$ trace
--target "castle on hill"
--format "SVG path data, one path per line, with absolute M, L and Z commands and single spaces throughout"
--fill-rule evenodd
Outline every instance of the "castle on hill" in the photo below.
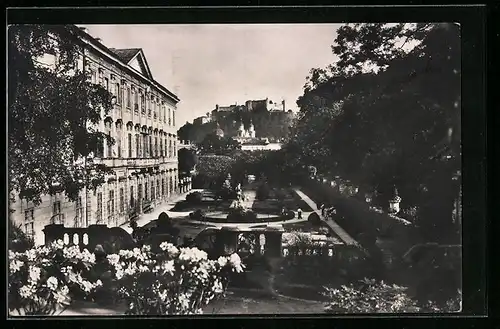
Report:
M 203 116 L 194 119 L 193 123 L 197 128 L 198 132 L 193 141 L 197 142 L 208 133 L 215 131 L 219 136 L 228 136 L 234 138 L 243 144 L 268 142 L 275 143 L 280 143 L 288 136 L 294 115 L 291 110 L 286 111 L 286 104 L 284 100 L 280 102 L 274 102 L 268 98 L 259 100 L 247 100 L 244 105 L 235 104 L 226 106 L 215 105 L 215 109 Z

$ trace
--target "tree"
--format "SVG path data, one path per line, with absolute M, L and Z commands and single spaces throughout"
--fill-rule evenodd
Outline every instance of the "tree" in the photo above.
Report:
M 195 167 L 198 161 L 196 154 L 191 150 L 183 148 L 178 151 L 178 167 L 180 172 L 184 172 L 188 173 L 192 171 Z
M 93 188 L 104 182 L 104 175 L 110 172 L 109 168 L 92 162 L 93 152 L 99 149 L 105 141 L 112 146 L 113 140 L 103 133 L 92 127 L 101 121 L 101 109 L 105 116 L 112 107 L 111 94 L 101 86 L 92 84 L 84 70 L 78 63 L 83 46 L 79 36 L 79 29 L 73 26 L 25 25 L 10 25 L 8 31 L 8 59 L 9 63 L 8 78 L 8 147 L 9 192 L 17 192 L 21 198 L 39 204 L 41 195 L 63 192 L 72 200 L 76 200 L 79 191 L 86 186 Z M 52 69 L 40 64 L 41 58 L 47 54 L 57 55 L 57 62 Z
M 298 119 L 293 129 L 294 135 L 288 143 L 296 158 L 304 165 L 315 165 L 320 172 L 339 175 L 360 185 L 373 188 L 382 193 L 386 201 L 397 185 L 406 206 L 417 205 L 428 208 L 426 217 L 433 228 L 436 221 L 447 222 L 451 221 L 452 198 L 459 195 L 452 188 L 451 177 L 460 167 L 460 28 L 454 24 L 349 24 L 340 28 L 332 50 L 340 59 L 328 68 L 312 70 L 305 87 L 304 94 L 297 102 L 301 109 Z
M 180 140 L 185 141 L 192 141 L 193 139 L 193 124 L 188 122 L 186 122 L 182 127 L 181 126 L 177 132 L 177 134 Z
M 228 156 L 216 155 L 204 155 L 199 157 L 197 168 L 197 177 L 207 183 L 212 183 L 216 186 L 220 186 L 230 169 L 235 160 Z
M 199 151 L 204 154 L 227 155 L 237 150 L 241 149 L 241 146 L 239 142 L 230 137 L 221 137 L 214 133 L 211 133 L 206 136 L 201 143 L 197 145 Z

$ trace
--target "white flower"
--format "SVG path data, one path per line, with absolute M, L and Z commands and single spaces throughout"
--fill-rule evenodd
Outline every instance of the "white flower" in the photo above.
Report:
M 162 302 L 166 302 L 165 301 L 168 297 L 168 291 L 166 290 L 161 291 L 163 292 L 158 293 L 158 295 Z
M 227 265 L 228 261 L 227 257 L 220 256 L 217 261 L 220 266 L 223 267 Z
M 81 284 L 82 280 L 81 274 L 73 272 L 71 269 L 69 272 L 68 270 L 65 274 L 68 281 L 73 282 L 79 284 Z
M 39 267 L 34 266 L 30 266 L 29 269 L 29 281 L 33 283 L 37 283 L 40 278 L 40 274 L 41 270 Z
M 230 255 L 229 261 L 230 263 L 233 268 L 233 270 L 239 273 L 240 272 L 242 272 L 245 266 L 241 263 L 241 260 L 238 254 L 234 253 Z
M 137 271 L 137 266 L 136 268 L 135 263 L 131 263 L 133 264 L 129 264 L 129 266 L 124 270 L 125 274 L 130 275 L 134 275 Z
M 119 256 L 125 259 L 133 258 L 134 254 L 132 251 L 128 250 L 120 250 L 119 252 Z
M 120 256 L 116 254 L 112 254 L 107 256 L 107 259 L 110 265 L 114 266 L 119 263 L 120 259 Z
M 151 246 L 149 245 L 143 245 L 141 249 L 142 252 L 150 252 L 151 250 Z
M 165 241 L 160 244 L 160 248 L 164 251 L 166 251 L 168 255 L 172 257 L 176 257 L 179 253 L 179 249 L 171 243 Z
M 15 273 L 20 270 L 24 263 L 21 261 L 14 259 L 16 260 L 11 261 L 9 265 L 10 273 Z
M 59 239 L 59 240 L 52 242 L 52 248 L 57 249 L 62 249 L 64 248 L 64 244 L 63 240 Z
M 82 280 L 81 285 L 81 286 L 85 292 L 90 292 L 93 288 L 94 287 L 93 284 L 86 280 Z
M 94 287 L 101 287 L 103 284 L 101 280 L 99 279 L 95 282 Z
M 53 291 L 57 289 L 58 285 L 58 279 L 52 276 L 47 279 L 47 287 Z
M 148 272 L 149 270 L 149 268 L 147 266 L 141 265 L 138 267 L 140 273 Z
M 201 260 L 205 260 L 209 257 L 205 251 L 200 250 L 196 248 L 181 248 L 179 258 L 179 260 L 182 260 L 190 262 L 198 262 Z
M 50 253 L 50 249 L 45 246 L 41 246 L 37 247 L 37 250 L 40 255 L 46 256 Z
M 163 274 L 168 273 L 172 276 L 175 271 L 174 261 L 172 260 L 169 261 L 165 262 L 161 265 L 161 269 L 163 270 Z
M 25 254 L 26 254 L 28 261 L 34 261 L 36 259 L 37 253 L 36 255 L 36 250 L 34 249 L 29 249 L 31 250 L 27 250 Z
M 63 256 L 66 258 L 70 259 L 77 258 L 80 253 L 79 247 L 77 246 L 70 246 L 72 247 L 64 248 L 63 251 Z
M 183 309 L 188 309 L 189 307 L 190 301 L 186 294 L 180 294 L 178 297 L 178 301 L 180 305 Z
M 117 268 L 115 275 L 116 279 L 121 280 L 119 279 L 123 278 L 124 274 L 124 272 L 120 267 L 118 270 Z
M 32 287 L 24 285 L 19 289 L 19 293 L 21 297 L 26 299 L 31 297 L 34 292 Z
M 221 280 L 216 280 L 213 287 L 212 288 L 213 292 L 219 294 L 217 293 L 222 293 L 223 291 L 223 287 L 222 282 L 219 281 Z
M 91 253 L 86 249 L 84 249 L 83 252 L 79 253 L 76 257 L 81 260 L 88 263 L 94 264 L 95 262 L 95 254 Z

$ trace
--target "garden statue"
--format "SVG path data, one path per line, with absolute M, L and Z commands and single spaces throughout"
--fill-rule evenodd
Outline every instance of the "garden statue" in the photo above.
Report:
M 237 183 L 239 184 L 237 185 L 235 191 L 237 196 L 237 200 L 242 201 L 244 200 L 244 198 L 242 194 L 242 192 L 241 183 Z
M 395 214 L 399 213 L 400 209 L 400 207 L 401 197 L 399 196 L 397 188 L 395 188 L 394 191 L 394 195 L 389 201 L 389 212 L 393 214 Z

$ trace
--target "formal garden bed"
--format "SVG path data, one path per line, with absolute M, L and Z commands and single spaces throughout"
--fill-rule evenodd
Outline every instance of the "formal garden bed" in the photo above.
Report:
M 290 210 L 295 212 L 300 209 L 304 212 L 311 212 L 312 210 L 305 201 L 301 199 L 299 195 L 291 188 L 273 187 L 259 187 L 257 190 L 257 197 L 252 206 L 252 210 L 258 213 L 269 214 L 280 214 L 283 210 L 288 211 Z
M 287 188 L 270 187 L 264 183 L 256 186 L 254 190 L 248 190 L 242 191 L 240 184 L 233 188 L 230 182 L 230 174 L 219 190 L 205 190 L 202 192 L 194 192 L 187 195 L 185 200 L 179 202 L 169 211 L 178 212 L 189 212 L 189 219 L 200 222 L 209 223 L 264 223 L 285 221 L 296 218 L 299 209 L 306 214 L 312 210 L 307 204 L 294 190 Z

